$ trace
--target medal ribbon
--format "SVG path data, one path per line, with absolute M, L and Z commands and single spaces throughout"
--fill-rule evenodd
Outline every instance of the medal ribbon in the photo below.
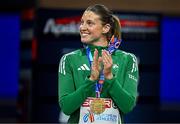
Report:
M 121 42 L 121 40 L 116 37 L 113 36 L 115 35 L 113 35 L 110 41 L 108 46 L 108 50 L 109 54 L 111 54 L 117 49 L 118 49 L 119 46 Z M 103 70 L 103 68 L 100 73 L 100 76 L 98 81 L 97 81 L 95 86 L 96 98 L 100 98 L 100 94 L 102 90 L 102 85 L 105 79 L 104 77 Z M 93 58 L 89 47 L 87 45 L 86 47 L 86 53 L 90 66 L 91 67 L 93 60 Z

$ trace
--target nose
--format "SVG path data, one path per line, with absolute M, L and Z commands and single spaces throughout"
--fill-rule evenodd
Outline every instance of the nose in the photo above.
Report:
M 79 29 L 82 30 L 86 30 L 87 28 L 85 23 L 81 23 L 83 24 L 80 24 Z

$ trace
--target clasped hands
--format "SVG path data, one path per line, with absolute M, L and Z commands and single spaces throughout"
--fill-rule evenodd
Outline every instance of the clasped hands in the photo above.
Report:
M 95 48 L 93 60 L 91 68 L 91 74 L 89 79 L 93 81 L 98 80 L 100 75 L 100 73 L 102 69 L 103 66 L 103 72 L 105 79 L 112 79 L 113 77 L 112 70 L 113 62 L 111 56 L 108 52 L 109 51 L 103 50 L 102 51 L 102 56 L 100 57 L 98 57 L 98 50 L 96 49 Z

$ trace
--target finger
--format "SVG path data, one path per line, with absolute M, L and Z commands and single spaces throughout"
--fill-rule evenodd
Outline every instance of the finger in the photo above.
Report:
M 105 51 L 107 59 L 107 60 L 111 65 L 112 63 L 112 58 L 108 51 Z
M 96 48 L 94 52 L 94 53 L 92 66 L 97 66 L 97 64 L 98 52 Z
M 99 57 L 98 60 L 98 66 L 100 71 L 102 69 L 102 65 L 101 65 L 103 61 L 102 57 Z
M 105 56 L 104 50 L 102 50 L 102 59 L 104 64 L 106 64 L 108 62 L 106 57 Z
M 102 53 L 102 55 L 104 63 L 108 64 L 106 63 L 111 63 L 112 59 L 111 61 L 111 56 L 109 56 L 109 53 L 108 55 L 107 51 L 103 50 Z
M 98 50 L 96 49 L 95 48 L 93 60 L 95 62 L 97 62 L 98 58 L 97 60 L 98 56 Z
M 111 60 L 111 56 L 108 51 L 104 50 L 103 49 L 104 54 L 107 59 L 107 60 Z
M 98 64 L 99 64 L 103 61 L 102 57 L 99 57 L 98 60 Z

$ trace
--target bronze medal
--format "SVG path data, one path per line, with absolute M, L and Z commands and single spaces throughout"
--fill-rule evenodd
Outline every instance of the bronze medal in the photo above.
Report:
M 95 114 L 100 114 L 104 112 L 105 110 L 105 104 L 104 99 L 100 98 L 94 98 L 90 105 L 90 109 L 92 113 L 93 112 Z

